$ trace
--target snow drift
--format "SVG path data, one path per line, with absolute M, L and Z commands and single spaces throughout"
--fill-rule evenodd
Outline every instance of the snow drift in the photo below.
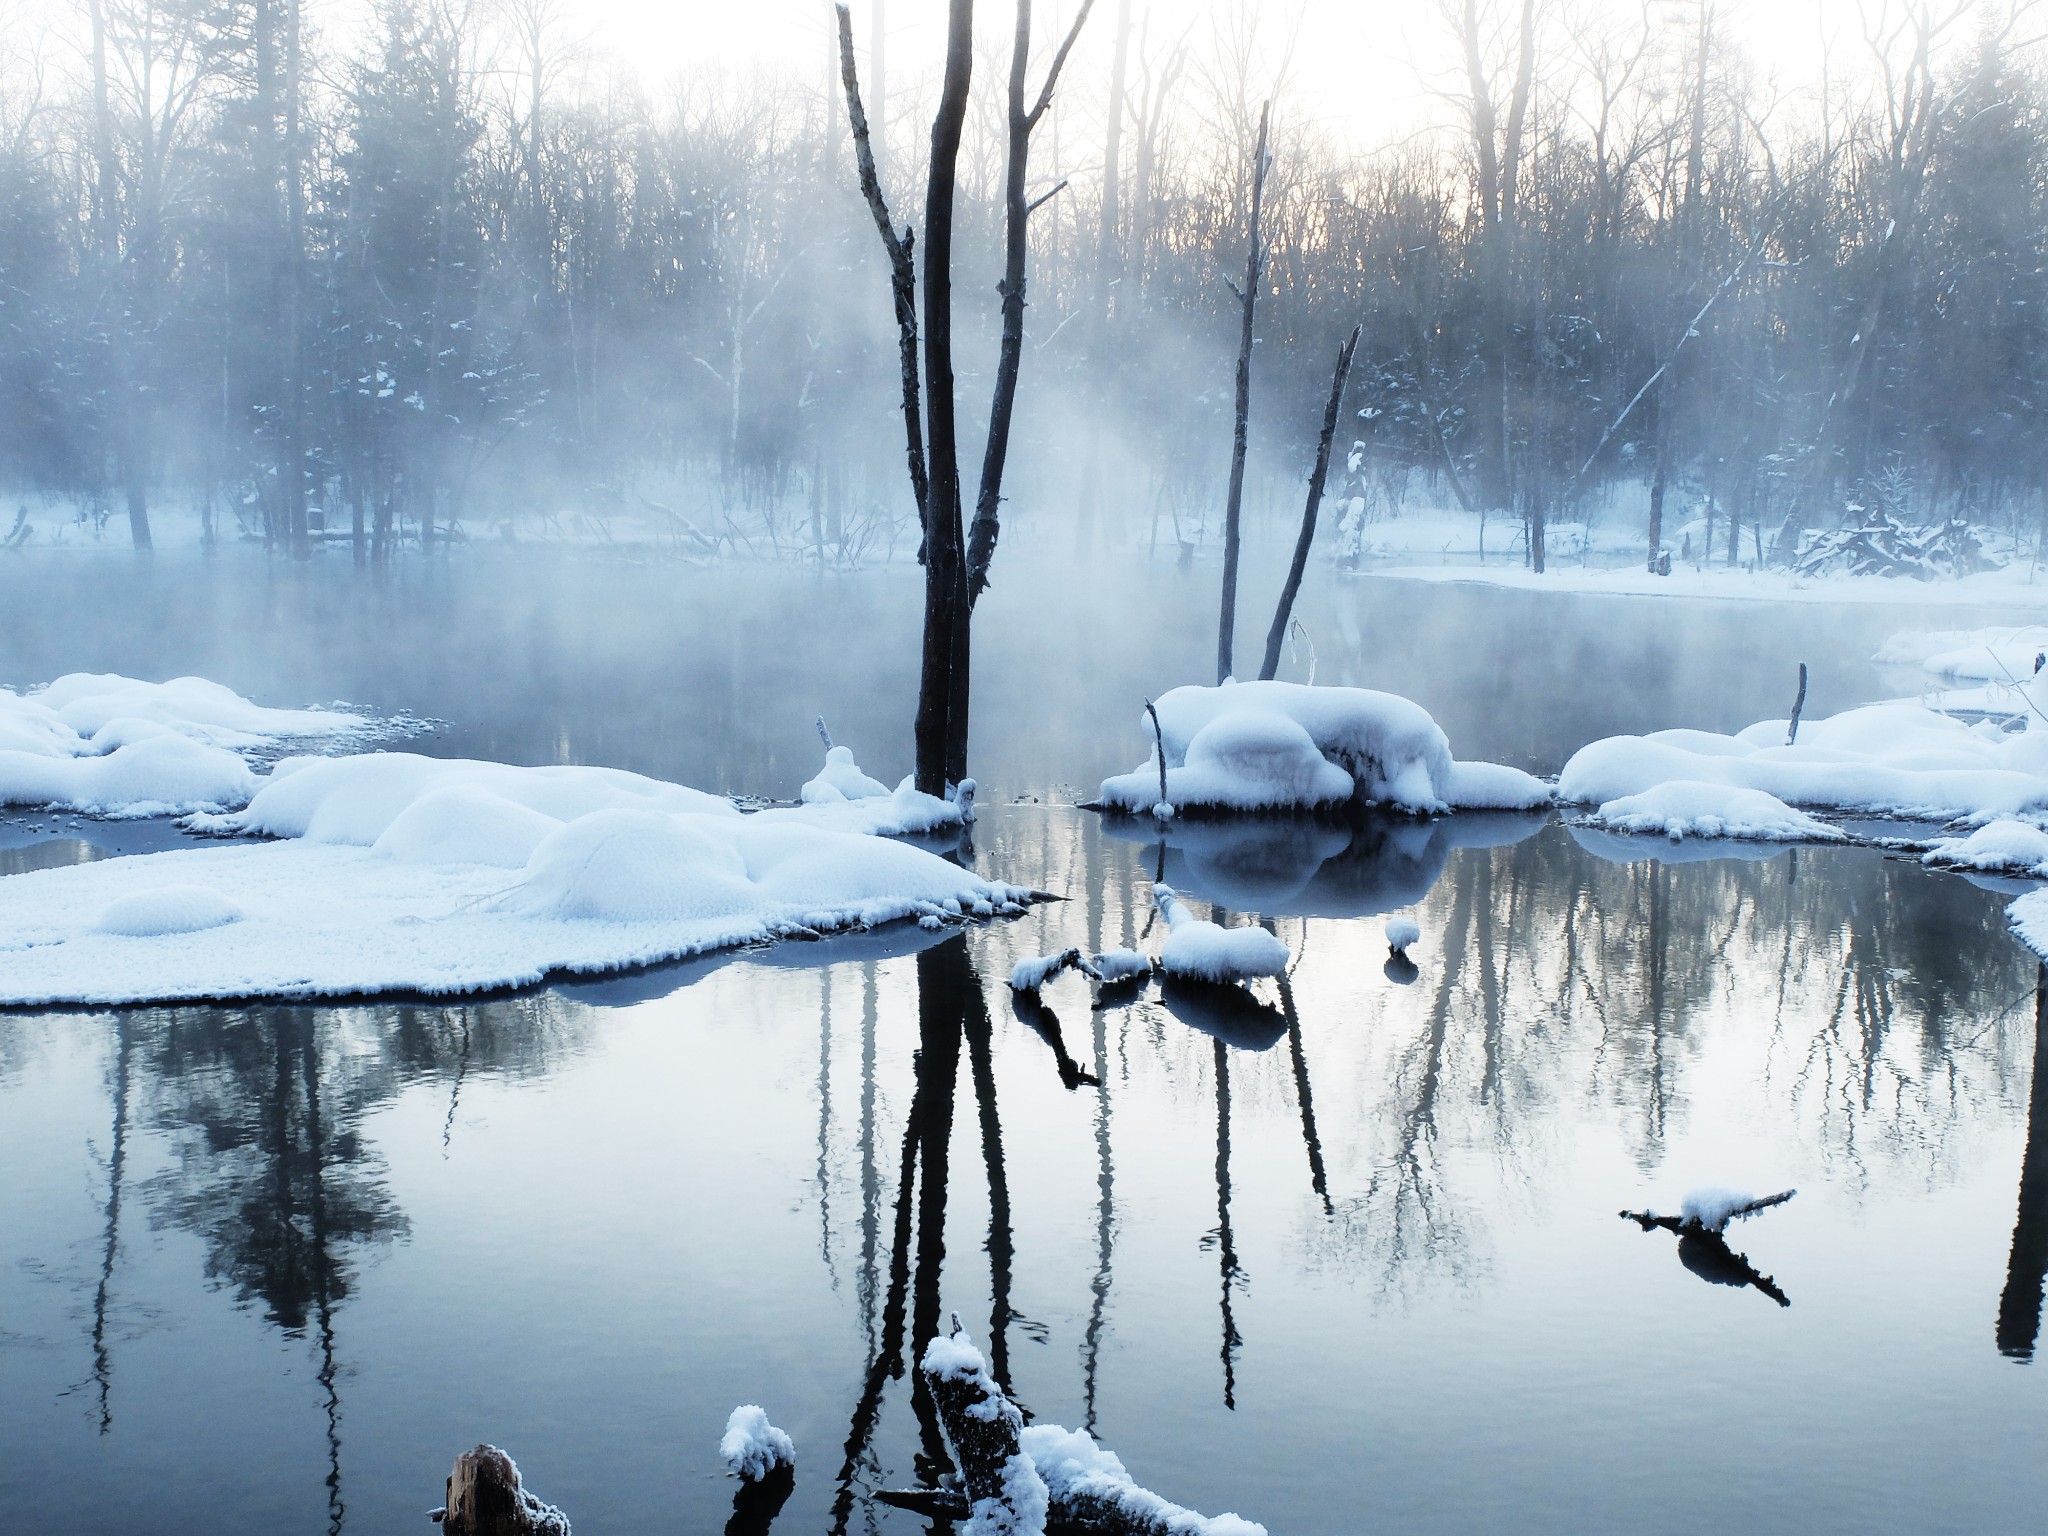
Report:
M 1455 809 L 1521 809 L 1550 804 L 1551 792 L 1543 782 L 1510 767 L 1454 761 L 1447 738 L 1427 711 L 1405 698 L 1371 690 L 1261 681 L 1174 689 L 1156 701 L 1160 740 L 1143 766 L 1103 781 L 1098 800 L 1110 810 L 1148 814 L 1160 800 L 1160 744 L 1164 744 L 1167 804 L 1179 809 L 1239 812 L 1328 809 L 1346 805 L 1382 805 L 1417 814 Z
M 260 707 L 217 683 L 191 676 L 154 684 L 112 674 L 70 674 L 25 695 L 0 688 L 0 804 L 63 807 L 101 816 L 129 818 L 217 811 L 244 804 L 260 783 L 246 759 L 294 741 L 368 737 L 386 728 L 355 714 Z
M 531 983 L 553 973 L 609 972 L 769 940 L 917 918 L 935 925 L 1018 910 L 1031 893 L 981 878 L 929 852 L 870 832 L 900 802 L 925 815 L 932 797 L 878 796 L 860 828 L 841 824 L 850 801 L 743 814 L 724 798 L 614 769 L 507 765 L 376 752 L 281 761 L 241 811 L 194 816 L 198 829 L 278 841 L 152 853 L 0 878 L 0 1004 L 104 1003 L 403 992 L 445 994 Z
M 1602 806 L 1672 785 L 1712 785 L 1762 792 L 1785 805 L 1873 815 L 1982 820 L 2048 809 L 2048 724 L 2033 720 L 2027 729 L 2006 732 L 1993 722 L 1965 723 L 1913 702 L 1873 704 L 1801 724 L 1797 745 L 1786 745 L 1787 721 L 1765 720 L 1731 736 L 1689 729 L 1599 740 L 1574 753 L 1559 778 L 1559 797 L 1565 801 Z M 1725 801 L 1711 813 L 1734 821 L 1766 811 L 1765 819 L 1783 819 L 1759 803 Z M 1669 795 L 1671 813 L 1687 818 L 1706 808 L 1703 791 Z M 1651 806 L 1638 815 L 1641 830 L 1659 822 Z

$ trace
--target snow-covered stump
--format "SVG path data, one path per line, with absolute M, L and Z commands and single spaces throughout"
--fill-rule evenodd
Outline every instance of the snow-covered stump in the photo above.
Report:
M 720 1443 L 720 1457 L 739 1482 L 724 1536 L 766 1536 L 794 1488 L 795 1446 L 789 1435 L 772 1424 L 758 1405 L 744 1405 L 734 1408 Z
M 961 1331 L 956 1316 L 952 1334 L 933 1338 L 918 1367 L 930 1390 L 971 1507 L 963 1536 L 1043 1536 L 1049 1509 L 1047 1487 L 1020 1446 L 1022 1415 L 988 1376 L 982 1356 Z
M 570 1520 L 562 1511 L 541 1501 L 522 1487 L 519 1471 L 509 1455 L 493 1445 L 481 1444 L 457 1456 L 446 1484 L 446 1506 L 430 1515 L 451 1536 L 571 1536 Z

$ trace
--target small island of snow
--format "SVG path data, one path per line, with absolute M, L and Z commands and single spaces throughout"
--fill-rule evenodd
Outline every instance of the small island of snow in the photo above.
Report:
M 1312 811 L 1373 804 L 1424 815 L 1456 809 L 1526 809 L 1550 804 L 1551 788 L 1531 775 L 1499 764 L 1455 762 L 1446 736 L 1424 708 L 1396 695 L 1363 689 L 1260 681 L 1174 689 L 1157 700 L 1158 740 L 1145 765 L 1102 781 L 1099 805 L 1128 814 L 1154 814 L 1161 805 L 1180 811 L 1233 812 Z M 1165 753 L 1165 797 L 1161 799 L 1160 746 Z

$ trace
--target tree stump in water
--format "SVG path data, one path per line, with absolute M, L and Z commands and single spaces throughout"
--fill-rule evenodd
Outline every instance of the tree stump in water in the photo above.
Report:
M 546 1504 L 522 1488 L 518 1469 L 508 1454 L 489 1444 L 481 1444 L 457 1457 L 446 1484 L 447 1507 L 432 1516 L 450 1536 L 571 1536 L 570 1520 L 562 1511 Z

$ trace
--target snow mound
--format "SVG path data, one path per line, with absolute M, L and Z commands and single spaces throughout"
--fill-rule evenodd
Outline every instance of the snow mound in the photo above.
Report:
M 780 1469 L 794 1470 L 795 1446 L 790 1436 L 770 1422 L 764 1410 L 759 1405 L 740 1405 L 732 1411 L 720 1443 L 720 1456 L 731 1473 L 747 1481 L 758 1482 Z
M 1764 791 L 1693 780 L 1676 780 L 1601 804 L 1591 820 L 1611 830 L 1632 833 L 1662 832 L 1676 842 L 1687 836 L 1774 841 L 1840 841 L 1845 833 L 1797 810 Z
M 525 868 L 539 844 L 564 825 L 560 820 L 492 792 L 472 786 L 458 784 L 427 791 L 400 811 L 377 837 L 371 846 L 399 861 L 417 863 L 462 863 L 510 868 Z
M 1134 949 L 1121 947 L 1095 955 L 1091 963 L 1098 980 L 1107 985 L 1133 980 L 1150 974 L 1154 965 L 1149 957 Z
M 1962 868 L 2048 878 L 2048 832 L 2033 824 L 2010 819 L 1997 819 L 1966 836 L 1938 841 L 1923 855 L 1924 862 L 1941 867 Z
M 234 753 L 175 733 L 134 740 L 104 755 L 67 756 L 0 750 L 0 804 L 60 807 L 115 818 L 192 814 L 243 805 L 260 782 L 242 759 Z
M 48 805 L 114 818 L 215 812 L 244 804 L 259 784 L 242 755 L 300 739 L 366 737 L 381 728 L 360 716 L 333 711 L 274 709 L 256 705 L 220 685 L 194 676 L 153 684 L 116 675 L 70 674 L 25 695 L 0 688 L 0 804 Z
M 241 921 L 244 913 L 236 903 L 216 890 L 194 885 L 168 885 L 118 898 L 106 907 L 92 927 L 96 933 L 126 937 L 158 937 L 195 933 Z
M 1175 1536 L 1267 1536 L 1265 1527 L 1230 1513 L 1209 1518 L 1172 1503 L 1135 1483 L 1116 1454 L 1100 1446 L 1085 1432 L 1048 1424 L 1027 1426 L 1020 1434 L 1020 1448 L 1032 1463 L 1054 1502 L 1091 1501 L 1106 1505 L 1133 1528 L 1173 1532 Z
M 1409 918 L 1390 918 L 1384 927 L 1390 950 L 1396 954 L 1404 954 L 1408 948 L 1419 942 L 1421 935 L 1419 925 Z
M 894 792 L 854 799 L 825 799 L 759 812 L 759 819 L 796 819 L 810 825 L 872 836 L 909 836 L 957 830 L 972 819 L 971 792 L 965 804 L 919 792 L 907 775 Z
M 1286 944 L 1265 928 L 1253 926 L 1228 929 L 1192 915 L 1169 886 L 1154 886 L 1155 898 L 1170 928 L 1159 958 L 1160 967 L 1170 975 L 1222 984 L 1284 974 L 1293 957 Z
M 866 775 L 858 766 L 850 749 L 843 745 L 828 748 L 824 765 L 818 775 L 802 786 L 799 798 L 805 804 L 834 803 L 842 801 L 868 799 L 886 796 L 891 793 L 886 785 Z
M 360 735 L 375 729 L 373 722 L 355 714 L 315 709 L 282 709 L 259 706 L 222 685 L 200 677 L 181 677 L 155 684 L 114 674 L 69 674 L 23 696 L 0 689 L 0 719 L 55 728 L 78 739 L 103 738 L 102 751 L 118 743 L 106 737 L 112 726 L 115 738 L 136 739 L 151 725 L 205 744 L 243 752 L 295 739 Z
M 533 983 L 552 973 L 619 970 L 792 935 L 871 927 L 909 917 L 934 926 L 1018 911 L 1033 893 L 981 878 L 927 850 L 837 825 L 834 816 L 863 804 L 886 809 L 901 796 L 741 815 L 727 799 L 613 769 L 569 767 L 527 768 L 390 753 L 282 761 L 241 812 L 192 818 L 202 830 L 262 834 L 280 842 L 167 851 L 0 878 L 0 1005 L 160 1001 L 413 992 L 438 995 Z M 125 898 L 174 884 L 232 893 L 243 921 L 200 930 L 167 953 L 152 945 L 147 955 L 101 927 L 102 914 Z M 179 737 L 125 747 L 100 763 L 150 749 L 213 751 Z
M 1155 703 L 1166 766 L 1166 798 L 1160 802 L 1158 747 L 1137 770 L 1104 780 L 1098 797 L 1105 807 L 1134 814 L 1152 812 L 1157 804 L 1218 811 L 1307 810 L 1352 803 L 1389 805 L 1409 812 L 1430 813 L 1458 807 L 1519 808 L 1549 804 L 1552 792 L 1535 777 L 1499 765 L 1454 763 L 1447 738 L 1425 709 L 1400 696 L 1369 690 L 1263 681 L 1172 689 Z
M 1601 806 L 1680 781 L 1762 791 L 1787 805 L 1871 814 L 1936 818 L 2012 816 L 2048 808 L 2048 724 L 2032 718 L 2027 729 L 2009 733 L 1988 722 L 1968 724 L 1911 701 L 1870 705 L 1802 723 L 1797 744 L 1786 746 L 1787 721 L 1767 719 L 1732 736 L 1689 730 L 1605 738 L 1577 751 L 1559 776 L 1560 799 Z
M 601 810 L 562 826 L 536 846 L 519 887 L 504 898 L 504 908 L 524 915 L 561 920 L 608 922 L 687 922 L 730 918 L 750 912 L 759 904 L 737 845 L 713 819 L 641 810 Z

